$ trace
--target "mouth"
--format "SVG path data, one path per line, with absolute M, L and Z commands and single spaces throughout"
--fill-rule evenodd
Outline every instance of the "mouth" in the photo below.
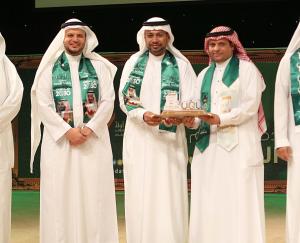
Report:
M 70 45 L 71 48 L 78 48 L 80 46 L 76 45 Z
M 218 57 L 222 55 L 218 53 L 214 53 L 213 55 L 214 57 Z
M 150 45 L 154 48 L 159 48 L 161 46 L 157 44 L 154 45 Z

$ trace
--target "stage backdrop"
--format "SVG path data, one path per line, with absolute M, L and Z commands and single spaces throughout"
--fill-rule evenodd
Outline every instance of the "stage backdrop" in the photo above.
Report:
M 40 151 L 37 152 L 34 164 L 34 173 L 30 174 L 29 164 L 30 158 L 30 91 L 36 70 L 41 59 L 40 55 L 35 56 L 9 56 L 16 66 L 24 85 L 24 94 L 21 109 L 13 124 L 14 126 L 15 150 L 15 164 L 13 185 L 14 189 L 39 189 L 39 167 Z M 280 60 L 284 53 L 285 49 L 248 49 L 248 53 L 262 73 L 267 87 L 263 94 L 263 102 L 268 129 L 266 134 L 262 136 L 262 143 L 265 161 L 265 192 L 285 192 L 286 186 L 286 163 L 278 159 L 274 152 L 274 135 L 273 112 L 274 87 L 277 68 Z M 119 82 L 123 66 L 126 61 L 132 53 L 100 53 L 105 57 L 119 67 L 114 81 L 114 85 L 116 92 L 115 109 L 109 125 L 113 154 L 113 162 L 115 175 L 116 189 L 123 190 L 123 172 L 122 149 L 122 141 L 126 117 L 119 107 L 118 97 L 117 93 L 119 86 Z M 201 51 L 183 51 L 183 53 L 191 62 L 197 75 L 207 64 L 208 60 L 206 54 Z M 189 143 L 190 162 L 193 150 L 193 144 Z M 190 177 L 190 164 L 187 171 L 189 179 Z M 187 137 L 188 141 L 191 135 L 190 132 Z

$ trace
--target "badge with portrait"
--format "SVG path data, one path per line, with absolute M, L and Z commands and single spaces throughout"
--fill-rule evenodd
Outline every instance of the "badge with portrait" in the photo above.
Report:
M 58 114 L 62 117 L 62 119 L 70 125 L 72 126 L 73 122 L 73 111 L 71 110 L 69 101 L 66 99 L 61 99 L 57 101 L 55 101 L 56 106 L 56 110 Z
M 226 126 L 222 126 L 218 127 L 217 136 L 217 144 L 218 144 L 228 151 L 231 151 L 238 143 L 238 130 L 237 126 L 232 125 L 228 125 Z M 225 114 L 231 112 L 232 109 L 237 106 L 237 88 L 231 87 L 235 85 L 234 84 L 229 88 L 231 89 L 226 88 L 225 90 L 220 93 L 219 97 L 218 108 L 219 114 Z
M 83 104 L 84 122 L 86 123 L 93 117 L 96 112 L 98 108 L 98 105 L 95 93 L 94 91 L 88 91 L 86 95 L 86 99 L 84 103 Z

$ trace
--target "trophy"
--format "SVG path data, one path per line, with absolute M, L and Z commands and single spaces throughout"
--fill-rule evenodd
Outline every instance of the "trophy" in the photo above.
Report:
M 165 103 L 164 108 L 160 116 L 163 118 L 172 117 L 178 118 L 189 117 L 193 117 L 210 116 L 210 113 L 208 113 L 200 108 L 200 100 L 192 100 L 179 102 L 177 95 L 177 92 L 173 91 L 172 91 L 167 94 Z

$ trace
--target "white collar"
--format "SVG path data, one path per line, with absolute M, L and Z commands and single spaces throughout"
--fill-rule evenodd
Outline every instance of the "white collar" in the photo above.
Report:
M 81 58 L 82 54 L 80 54 L 76 56 L 71 55 L 69 54 L 65 51 L 66 56 L 69 62 L 79 62 Z
M 157 61 L 161 61 L 165 55 L 166 53 L 163 54 L 158 56 L 154 55 L 149 51 L 149 59 L 151 59 Z
M 221 63 L 216 63 L 216 68 L 223 69 L 221 68 L 225 68 L 230 61 L 232 57 L 232 56 L 225 61 Z

